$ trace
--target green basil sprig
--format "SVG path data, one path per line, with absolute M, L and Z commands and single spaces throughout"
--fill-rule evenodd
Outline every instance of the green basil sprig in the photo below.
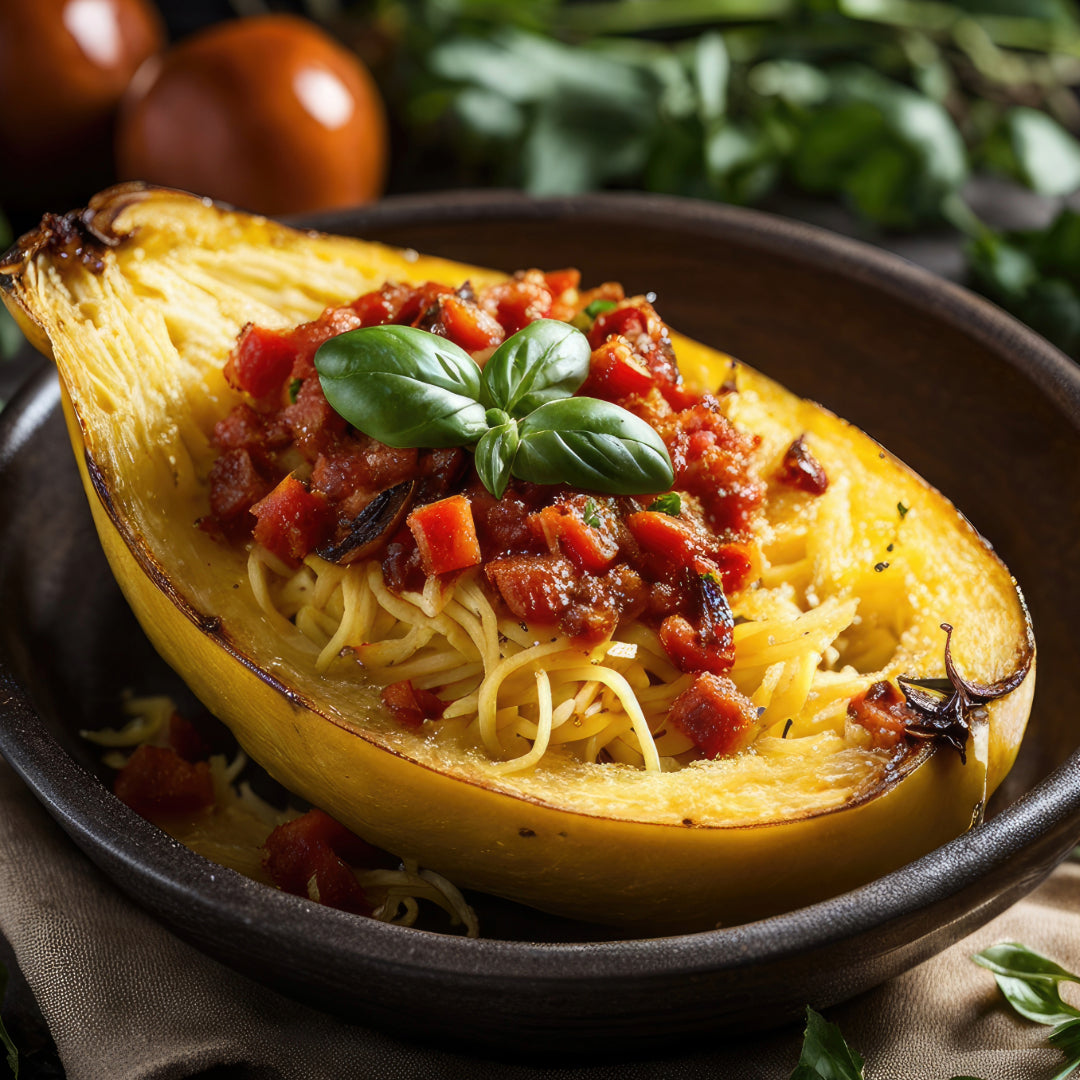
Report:
M 673 466 L 663 441 L 650 425 L 619 406 L 590 397 L 572 396 L 588 376 L 591 349 L 585 336 L 565 322 L 539 319 L 501 343 L 482 371 L 467 353 L 443 337 L 410 327 L 380 326 L 346 332 L 324 343 L 316 352 L 315 365 L 327 400 L 335 410 L 359 431 L 393 447 L 475 446 L 475 463 L 480 480 L 497 498 L 503 496 L 511 476 L 538 484 L 562 483 L 613 494 L 645 494 L 668 490 L 674 482 Z
M 582 385 L 589 373 L 591 349 L 585 336 L 565 322 L 545 319 L 536 321 L 503 342 L 490 357 L 484 368 L 481 380 L 483 399 L 491 406 L 505 411 L 515 418 L 522 418 L 546 403 L 570 396 Z
M 464 445 L 477 439 L 487 430 L 486 409 L 480 402 L 481 371 L 468 353 L 445 338 L 410 327 L 386 325 L 347 332 L 325 342 L 316 352 L 315 364 L 325 396 L 331 407 L 359 430 L 389 446 L 441 448 Z

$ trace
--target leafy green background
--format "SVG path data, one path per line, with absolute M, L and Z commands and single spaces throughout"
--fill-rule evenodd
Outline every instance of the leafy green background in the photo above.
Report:
M 375 6 L 338 7 L 329 22 L 360 37 L 374 26 L 389 45 L 378 71 L 396 123 L 394 188 L 422 187 L 433 172 L 457 184 L 517 186 L 537 195 L 572 194 L 604 188 L 634 188 L 759 206 L 791 192 L 844 206 L 861 220 L 870 239 L 913 230 L 948 230 L 963 243 L 970 282 L 1070 352 L 1080 352 L 1080 226 L 1064 200 L 1080 188 L 1080 105 L 1073 88 L 1080 83 L 1080 16 L 1071 0 L 541 0 L 386 0 Z M 969 199 L 971 177 L 989 174 L 1003 177 L 1067 211 L 1048 228 L 1022 233 L 1001 233 L 979 218 Z

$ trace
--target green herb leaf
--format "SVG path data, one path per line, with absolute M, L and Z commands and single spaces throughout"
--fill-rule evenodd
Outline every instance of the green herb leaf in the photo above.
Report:
M 677 492 L 667 492 L 659 497 L 647 506 L 647 510 L 652 511 L 661 512 L 674 517 L 680 517 L 682 508 L 681 497 Z
M 518 427 L 515 421 L 509 420 L 504 423 L 489 429 L 478 442 L 474 454 L 474 462 L 479 478 L 486 488 L 497 498 L 501 499 L 508 485 L 512 467 L 519 444 Z
M 600 528 L 602 523 L 598 511 L 598 507 L 594 500 L 590 499 L 586 501 L 583 514 L 583 520 L 586 525 L 592 528 Z
M 350 331 L 326 341 L 316 352 L 315 365 L 328 403 L 356 429 L 392 447 L 442 447 L 466 445 L 478 439 L 488 428 L 481 396 L 480 369 L 468 354 L 445 338 L 411 327 L 388 325 Z
M 1047 958 L 1018 943 L 1004 943 L 984 950 L 972 958 L 974 962 L 993 972 L 1000 989 L 1013 1008 L 1028 1019 L 1045 1024 L 1057 1024 L 1070 1023 L 1080 1017 L 1080 1011 L 1062 1000 L 1057 986 L 1063 981 L 1080 982 L 1080 977 L 1066 970 Z
M 665 446 L 656 431 L 644 421 L 618 406 L 592 398 L 573 397 L 547 403 L 528 415 L 519 425 L 520 442 L 513 468 L 513 475 L 530 482 L 548 484 L 564 482 L 587 489 L 615 494 L 642 494 L 667 490 L 674 481 L 674 471 Z
M 18 1051 L 5 1026 L 0 1018 L 0 1044 L 5 1048 L 7 1064 L 16 1080 L 19 1075 L 19 1056 Z M 8 974 L 4 965 L 0 963 L 0 1004 L 2 1004 L 5 996 L 8 979 Z
M 303 383 L 303 380 L 299 378 L 295 378 L 290 381 L 288 392 L 289 399 L 291 403 L 296 403 L 299 393 Z
M 1006 171 L 1040 194 L 1047 196 L 1065 196 L 1080 188 L 1080 144 L 1075 137 L 1050 116 L 1036 109 L 1017 106 L 1006 114 L 1001 143 L 990 142 L 988 157 L 991 163 Z
M 580 331 L 563 321 L 544 319 L 535 321 L 505 340 L 488 359 L 481 382 L 483 401 L 516 417 L 522 417 L 547 402 L 570 396 L 582 385 L 589 373 L 591 350 L 588 340 Z
M 618 306 L 615 301 L 602 299 L 598 299 L 593 301 L 583 309 L 585 315 L 594 320 L 598 315 L 608 311 L 613 310 Z
M 791 1075 L 790 1080 L 864 1080 L 863 1060 L 859 1054 L 848 1046 L 837 1026 L 828 1022 L 812 1008 L 807 1007 L 807 1022 L 802 1050 L 798 1065 Z
M 1062 1024 L 1054 1029 L 1048 1037 L 1048 1041 L 1064 1053 L 1067 1058 L 1067 1064 L 1051 1080 L 1064 1080 L 1075 1073 L 1080 1067 L 1080 1020 L 1074 1020 Z
M 911 509 L 900 501 L 898 501 L 897 506 L 898 513 L 901 519 L 902 521 Z

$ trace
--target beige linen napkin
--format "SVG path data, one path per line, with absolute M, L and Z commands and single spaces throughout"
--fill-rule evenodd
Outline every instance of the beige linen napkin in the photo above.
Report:
M 355 1025 L 294 1003 L 229 970 L 177 939 L 115 889 L 61 833 L 6 764 L 0 761 L 0 931 L 7 939 L 49 1025 L 70 1080 L 174 1080 L 217 1066 L 236 1070 L 236 1075 L 302 1080 L 311 1078 L 506 1080 L 786 1080 L 798 1058 L 802 1032 L 791 1028 L 742 1042 L 718 1033 L 712 1047 L 650 1061 L 617 1065 L 541 1067 L 500 1062 L 422 1047 Z M 961 1073 L 989 1080 L 1050 1080 L 1063 1058 L 1044 1041 L 1049 1029 L 1015 1018 L 1002 1003 L 990 974 L 970 963 L 970 954 L 998 940 L 1020 940 L 1074 970 L 1080 970 L 1080 864 L 1067 864 L 1029 898 L 954 948 L 862 998 L 826 1013 L 867 1061 L 867 1080 L 946 1080 Z

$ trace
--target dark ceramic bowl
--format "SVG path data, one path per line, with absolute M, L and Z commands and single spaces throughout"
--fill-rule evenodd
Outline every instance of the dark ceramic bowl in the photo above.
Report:
M 34 380 L 0 418 L 0 749 L 70 835 L 117 884 L 179 934 L 226 963 L 294 996 L 375 1025 L 510 1053 L 642 1051 L 729 1026 L 745 1030 L 790 1019 L 808 1003 L 824 1008 L 910 968 L 978 927 L 1033 888 L 1071 848 L 1080 830 L 1080 699 L 1071 626 L 1080 604 L 1080 373 L 1065 357 L 994 307 L 896 258 L 804 226 L 748 212 L 662 198 L 612 195 L 532 203 L 512 194 L 401 199 L 318 221 L 324 227 L 500 268 L 579 266 L 588 282 L 620 278 L 631 292 L 655 291 L 666 318 L 682 331 L 731 352 L 863 427 L 945 492 L 994 543 L 1025 588 L 1040 644 L 1038 694 L 1020 759 L 982 825 L 932 854 L 859 890 L 790 914 L 720 931 L 652 940 L 610 941 L 604 932 L 492 902 L 482 916 L 493 939 L 476 941 L 380 924 L 311 905 L 222 871 L 178 846 L 113 798 L 97 775 L 96 753 L 76 732 L 115 722 L 119 690 L 185 693 L 139 633 L 99 551 L 63 430 L 56 386 L 48 373 Z

